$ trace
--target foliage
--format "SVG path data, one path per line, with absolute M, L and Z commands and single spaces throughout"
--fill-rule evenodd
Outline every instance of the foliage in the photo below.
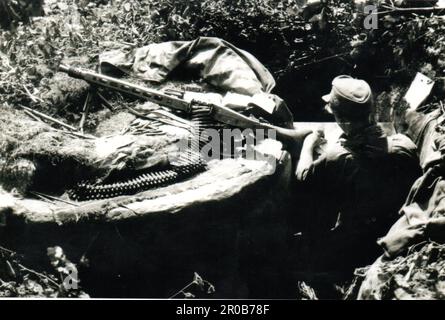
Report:
M 2 18 L 0 21 L 0 27 L 9 27 L 15 23 L 20 21 L 25 22 L 29 22 L 31 16 L 42 15 L 43 12 L 42 7 L 43 0 L 0 0 L 0 15 Z
M 148 8 L 156 8 L 151 16 L 152 22 L 158 25 L 156 33 L 158 40 L 192 40 L 199 36 L 213 36 L 222 38 L 245 50 L 255 53 L 260 60 L 278 76 L 283 72 L 296 67 L 296 56 L 301 63 L 304 59 L 310 59 L 321 54 L 326 54 L 349 42 L 348 37 L 355 29 L 349 22 L 352 12 L 351 1 L 329 1 L 329 6 L 325 6 L 313 15 L 306 17 L 302 14 L 302 5 L 307 1 L 287 0 L 189 0 L 185 1 L 177 0 L 172 1 L 156 0 L 150 0 Z
M 73 64 L 91 67 L 97 65 L 97 55 L 106 50 L 123 47 L 129 49 L 151 43 L 172 40 L 192 40 L 199 36 L 215 36 L 220 37 L 256 55 L 272 72 L 278 81 L 278 94 L 283 94 L 286 100 L 287 89 L 284 85 L 294 81 L 296 86 L 301 87 L 300 98 L 289 102 L 301 104 L 311 99 L 309 90 L 319 83 L 329 82 L 333 72 L 343 72 L 369 78 L 377 77 L 384 80 L 397 76 L 405 84 L 415 71 L 422 70 L 431 75 L 442 76 L 445 60 L 442 46 L 445 27 L 441 17 L 416 15 L 382 15 L 377 30 L 364 30 L 360 16 L 351 1 L 331 0 L 310 14 L 303 10 L 304 0 L 161 0 L 123 1 L 47 0 L 43 8 L 47 17 L 32 18 L 30 24 L 17 23 L 11 30 L 0 31 L 0 103 L 31 105 L 74 122 L 79 120 L 78 111 L 86 95 L 86 88 L 82 83 L 54 73 L 56 67 L 63 58 Z M 387 90 L 389 81 L 376 81 L 379 90 Z M 307 73 L 310 69 L 317 73 L 317 84 Z M 89 126 L 97 124 L 93 119 Z M 329 63 L 333 68 L 324 68 Z
M 200 298 L 205 297 L 214 293 L 215 292 L 215 288 L 211 283 L 204 279 L 197 273 L 195 271 L 194 275 L 193 280 L 184 287 L 174 294 L 168 299 L 171 299 L 181 297 L 186 299 L 193 298 Z
M 79 121 L 79 110 L 86 96 L 86 88 L 83 83 L 55 73 L 57 65 L 63 60 L 71 64 L 92 67 L 96 66 L 98 53 L 117 48 L 132 48 L 155 42 L 170 40 L 192 40 L 199 36 L 219 36 L 254 54 L 279 78 L 298 69 L 301 65 L 336 52 L 343 44 L 348 45 L 348 34 L 354 31 L 349 22 L 345 23 L 350 15 L 350 6 L 340 1 L 334 1 L 338 6 L 326 7 L 314 17 L 300 17 L 301 1 L 293 0 L 204 0 L 159 0 L 127 1 L 117 0 L 107 4 L 78 0 L 48 1 L 44 5 L 45 17 L 32 18 L 30 25 L 18 21 L 12 29 L 0 31 L 0 105 L 24 105 L 39 109 L 74 123 Z M 97 124 L 92 115 L 87 126 L 91 127 Z
M 23 257 L 15 252 L 2 247 L 0 247 L 0 297 L 38 297 L 55 298 L 59 297 L 80 298 L 89 298 L 88 294 L 82 291 L 79 286 L 71 288 L 65 284 L 66 277 L 72 275 L 73 271 L 77 273 L 77 267 L 67 259 L 61 248 L 56 246 L 48 249 L 48 256 L 54 269 L 55 273 L 39 272 L 27 267 L 22 264 Z
M 418 71 L 424 72 L 428 76 L 432 78 L 439 76 L 443 76 L 445 71 L 445 54 L 443 40 L 445 37 L 445 31 L 444 18 L 441 16 L 426 16 L 416 15 L 407 15 L 395 16 L 391 15 L 385 16 L 379 21 L 380 28 L 367 32 L 366 39 L 357 50 L 356 54 L 362 56 L 364 60 L 369 58 L 371 52 L 374 57 L 379 58 L 380 65 L 378 69 L 386 76 L 394 80 L 402 80 L 407 77 L 412 78 L 413 74 Z
M 363 282 L 365 295 L 364 299 L 381 299 L 388 300 L 392 299 L 405 300 L 432 300 L 436 299 L 443 300 L 445 297 L 445 246 L 431 241 L 420 243 L 412 247 L 406 256 L 400 256 L 393 260 L 386 261 L 382 260 L 379 264 L 377 269 L 372 271 L 372 267 L 362 275 L 358 275 L 359 280 L 358 283 L 366 276 L 371 277 L 375 281 L 367 281 Z

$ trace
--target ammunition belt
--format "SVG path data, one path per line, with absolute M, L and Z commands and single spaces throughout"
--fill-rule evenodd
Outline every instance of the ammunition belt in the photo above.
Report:
M 86 181 L 80 182 L 72 189 L 67 192 L 71 199 L 80 201 L 104 199 L 124 195 L 131 195 L 149 189 L 157 188 L 175 183 L 183 180 L 205 170 L 206 165 L 199 151 L 208 140 L 208 136 L 204 133 L 206 128 L 221 129 L 223 126 L 209 117 L 209 108 L 204 106 L 193 106 L 191 118 L 193 133 L 190 138 L 188 145 L 190 149 L 179 155 L 175 165 L 171 165 L 168 169 L 147 172 L 128 180 L 111 183 L 97 183 Z
M 205 168 L 205 165 L 198 163 L 175 167 L 165 170 L 161 170 L 143 174 L 135 178 L 126 181 L 109 184 L 91 184 L 87 182 L 78 183 L 75 188 L 71 189 L 68 193 L 71 199 L 80 201 L 87 200 L 91 200 L 104 199 L 124 195 L 129 195 L 150 189 L 165 186 L 185 179 L 201 171 Z

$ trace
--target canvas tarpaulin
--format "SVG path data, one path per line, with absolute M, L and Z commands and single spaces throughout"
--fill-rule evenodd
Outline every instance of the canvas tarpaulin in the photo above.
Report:
M 231 91 L 248 95 L 264 92 L 269 93 L 275 87 L 275 80 L 268 70 L 252 55 L 219 38 L 207 37 L 200 37 L 193 41 L 174 41 L 150 44 L 127 52 L 123 50 L 114 50 L 103 53 L 99 56 L 101 72 L 110 73 L 116 68 L 125 73 L 130 73 L 142 79 L 159 83 L 165 81 L 174 70 L 180 66 L 191 73 L 198 73 L 202 79 L 213 85 L 226 91 Z

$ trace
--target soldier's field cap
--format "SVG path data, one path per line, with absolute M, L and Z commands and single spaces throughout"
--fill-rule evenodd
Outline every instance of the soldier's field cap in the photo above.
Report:
M 367 82 L 363 80 L 353 78 L 346 75 L 336 76 L 332 82 L 332 88 L 330 93 L 322 97 L 323 100 L 328 103 L 334 98 L 348 102 L 359 104 L 368 104 L 372 99 L 372 94 L 371 89 Z

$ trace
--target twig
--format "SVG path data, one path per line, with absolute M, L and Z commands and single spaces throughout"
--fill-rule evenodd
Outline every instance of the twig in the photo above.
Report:
M 408 254 L 410 254 L 419 247 L 426 244 L 427 243 L 429 242 L 425 240 L 425 241 L 420 242 L 411 246 L 408 250 Z
M 438 12 L 445 10 L 445 8 L 441 7 L 418 7 L 404 8 L 400 8 L 392 6 L 384 6 L 385 9 L 389 9 L 387 11 L 377 12 L 378 15 L 382 15 L 396 12 L 403 13 L 427 12 L 433 12 L 440 11 Z
M 163 132 L 155 132 L 148 130 L 146 131 L 139 131 L 134 133 L 147 136 L 154 136 L 165 135 L 165 133 Z
M 296 70 L 300 69 L 300 68 L 315 64 L 323 62 L 328 60 L 345 56 L 349 54 L 349 52 L 343 52 L 345 53 L 341 53 L 337 54 L 327 57 L 317 60 L 311 62 L 296 66 Z
M 27 89 L 25 85 L 22 84 L 22 86 L 25 90 L 25 91 L 30 98 L 34 103 L 37 103 L 38 101 L 35 96 L 31 94 L 29 90 Z
M 58 124 L 73 131 L 76 131 L 77 129 L 61 121 L 51 117 L 38 111 L 34 110 L 24 106 L 22 106 L 18 105 L 23 109 L 28 111 L 47 120 Z
M 122 135 L 123 135 L 129 132 L 130 130 L 130 126 L 126 126 L 128 127 L 122 129 L 120 133 Z
M 134 210 L 123 204 L 118 204 L 118 207 L 121 207 L 130 211 L 136 216 L 140 215 Z
M 184 289 L 185 290 L 194 284 L 195 284 L 195 281 L 193 281 L 191 282 L 184 287 L 168 298 L 168 299 L 172 299 L 181 293 L 184 293 Z
M 70 131 L 62 130 L 54 128 L 51 127 L 52 130 L 66 134 L 81 138 L 86 139 L 96 139 L 96 137 L 89 135 L 82 134 L 78 132 L 74 132 Z
M 47 201 L 53 204 L 55 204 L 54 201 L 51 200 L 45 197 L 44 196 L 31 191 L 29 192 L 32 194 L 33 194 L 41 199 L 45 201 Z
M 404 278 L 404 281 L 409 281 L 410 278 L 413 270 L 415 266 L 415 262 L 412 262 L 410 265 L 409 269 L 407 273 Z
M 124 238 L 117 227 L 116 224 L 113 224 L 114 230 L 115 228 L 116 233 L 123 242 L 125 242 L 125 239 Z
M 84 125 L 89 112 L 90 103 L 91 97 L 91 91 L 88 91 L 86 99 L 83 107 L 81 120 L 80 121 L 79 128 L 81 133 L 83 134 L 84 132 Z
M 21 16 L 15 11 L 13 7 L 7 4 L 4 4 L 4 6 L 5 6 L 8 13 L 12 13 L 15 16 L 16 20 L 21 20 Z
M 101 93 L 97 91 L 96 93 L 99 98 L 100 98 L 103 103 L 103 105 L 107 107 L 110 111 L 114 111 L 114 109 L 110 103 Z
M 175 120 L 171 120 L 166 118 L 152 118 L 152 120 L 161 122 L 168 125 L 175 126 L 183 128 L 189 131 L 192 124 L 191 123 L 187 124 L 185 124 L 181 121 L 180 123 L 179 121 L 175 122 Z
M 75 132 L 67 131 L 66 129 L 62 129 L 60 130 L 66 133 L 66 134 L 81 138 L 88 139 L 96 139 L 97 137 L 91 134 L 83 134 L 79 132 Z
M 161 115 L 160 110 L 156 110 L 150 111 L 149 115 L 145 115 L 124 104 L 123 103 L 124 108 L 126 108 L 129 112 L 138 117 L 145 119 L 145 120 L 156 121 L 169 125 L 176 126 L 189 130 L 190 130 L 191 123 L 189 122 L 184 122 L 187 120 L 183 120 L 177 122 L 179 123 L 173 122 L 174 121 L 168 119 L 150 116 L 151 113 L 155 113 L 157 112 Z M 164 114 L 164 117 L 166 117 L 166 114 Z M 172 118 L 171 116 L 168 117 Z
M 123 103 L 124 108 L 125 108 L 132 114 L 138 117 L 142 118 L 146 120 L 155 121 L 159 121 L 167 124 L 172 125 L 171 121 L 169 121 L 165 119 L 160 119 L 151 117 L 143 114 L 124 104 Z
M 150 112 L 150 113 L 164 115 L 162 116 L 168 117 L 172 119 L 182 123 L 188 126 L 192 125 L 191 124 L 191 121 L 186 120 L 171 113 L 167 111 L 161 109 L 157 109 Z
M 63 202 L 67 204 L 69 204 L 75 206 L 79 206 L 79 205 L 70 201 L 48 195 L 34 191 L 31 191 L 31 193 L 33 193 L 39 196 L 45 197 L 52 200 Z
M 39 122 L 43 122 L 42 120 L 30 112 L 26 110 L 24 110 L 25 114 L 26 114 L 33 119 Z
M 59 284 L 47 276 L 38 272 L 35 271 L 27 268 L 21 264 L 16 264 L 23 270 L 32 273 L 38 276 L 38 277 L 46 279 L 58 288 L 60 287 Z
M 135 45 L 137 44 L 133 43 L 122 41 L 118 41 L 118 43 L 119 43 L 133 47 L 137 46 Z
M 413 7 L 411 8 L 395 8 L 395 11 L 407 12 L 416 11 L 440 11 L 445 10 L 445 8 L 441 7 Z
M 101 233 L 103 231 L 99 230 L 89 243 L 87 247 L 81 256 L 82 257 L 83 257 L 87 254 L 89 250 L 96 241 Z
M 15 254 L 15 252 L 2 246 L 0 246 L 0 250 L 4 251 L 10 254 Z
M 153 119 L 142 114 L 136 111 L 132 108 L 123 104 L 124 108 L 125 108 L 132 114 L 138 117 L 145 118 L 143 119 L 149 120 L 153 120 Z

